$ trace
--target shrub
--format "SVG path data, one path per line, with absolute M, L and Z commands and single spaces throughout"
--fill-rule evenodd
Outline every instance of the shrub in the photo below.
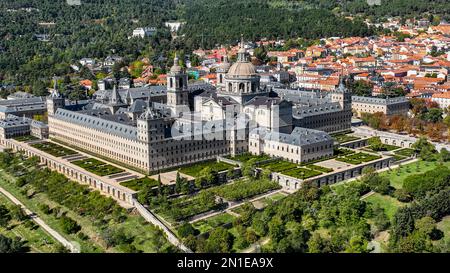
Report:
M 408 193 L 406 190 L 402 189 L 396 189 L 394 193 L 394 197 L 401 202 L 409 202 L 413 199 L 412 198 Z
M 76 233 L 81 230 L 81 226 L 74 220 L 64 215 L 59 220 L 59 224 L 62 229 L 64 233 L 68 234 L 72 234 Z
M 183 223 L 178 229 L 178 233 L 180 237 L 185 238 L 189 236 L 190 235 L 197 235 L 198 231 L 189 223 Z

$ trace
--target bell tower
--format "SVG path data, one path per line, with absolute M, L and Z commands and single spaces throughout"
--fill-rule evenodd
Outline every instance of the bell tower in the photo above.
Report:
M 47 111 L 49 116 L 53 116 L 56 112 L 58 108 L 64 108 L 65 106 L 65 100 L 61 94 L 59 93 L 58 88 L 57 78 L 55 76 L 54 78 L 54 86 L 51 92 L 50 96 L 48 96 L 46 100 L 47 106 Z
M 177 55 L 175 55 L 174 64 L 170 70 L 167 76 L 167 104 L 171 110 L 173 115 L 178 115 L 179 111 L 184 109 L 189 106 L 188 95 L 188 76 L 178 62 L 179 62 Z

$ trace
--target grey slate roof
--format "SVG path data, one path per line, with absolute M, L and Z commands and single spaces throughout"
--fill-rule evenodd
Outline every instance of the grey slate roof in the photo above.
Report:
M 356 96 L 352 96 L 352 100 L 353 102 L 362 103 L 367 103 L 381 105 L 388 105 L 402 103 L 408 102 L 408 100 L 406 97 L 386 98 L 388 99 L 373 97 L 368 97 Z
M 329 102 L 331 103 L 325 103 L 317 105 L 305 106 L 300 106 L 293 108 L 293 116 L 296 118 L 302 118 L 316 115 L 320 114 L 331 113 L 342 111 L 342 109 L 339 103 L 337 102 L 333 102 L 335 103 Z
M 300 127 L 296 127 L 291 134 L 288 134 L 271 131 L 266 128 L 260 128 L 254 129 L 251 133 L 252 135 L 257 134 L 261 138 L 267 141 L 276 141 L 282 143 L 299 146 L 303 146 L 320 143 L 322 142 L 333 141 L 332 137 L 328 134 L 322 131 L 314 130 Z
M 11 100 L 4 100 L 0 101 L 0 112 L 8 113 L 12 113 L 22 111 L 41 110 L 45 110 L 47 107 L 46 103 L 46 99 L 43 97 L 34 97 L 32 98 L 17 99 Z
M 113 121 L 79 112 L 74 112 L 59 108 L 56 112 L 55 115 L 56 118 L 82 126 L 84 126 L 104 132 L 123 137 L 128 139 L 137 140 L 137 128 L 133 126 Z

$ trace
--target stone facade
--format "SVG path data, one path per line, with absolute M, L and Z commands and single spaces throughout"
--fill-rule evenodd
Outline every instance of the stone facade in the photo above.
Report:
M 388 116 L 397 115 L 405 115 L 408 113 L 410 105 L 409 101 L 404 97 L 392 98 L 386 99 L 378 98 L 366 97 L 352 96 L 352 109 L 354 113 L 357 117 L 361 117 L 363 113 L 368 113 L 372 114 L 375 113 L 380 112 Z

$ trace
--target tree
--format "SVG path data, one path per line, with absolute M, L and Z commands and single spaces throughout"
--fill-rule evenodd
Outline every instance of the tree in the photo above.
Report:
M 272 219 L 268 224 L 269 231 L 269 235 L 273 241 L 273 242 L 277 242 L 281 240 L 284 237 L 285 233 L 285 228 L 283 222 L 279 216 L 276 216 L 272 218 Z
M 11 219 L 10 213 L 7 207 L 1 204 L 0 205 L 0 227 L 6 227 Z
M 189 223 L 184 223 L 180 225 L 180 227 L 176 230 L 178 231 L 178 235 L 182 237 L 182 238 L 186 238 L 191 235 L 197 235 L 198 231 Z
M 443 110 L 439 108 L 432 108 L 422 115 L 422 119 L 429 122 L 435 123 L 439 122 L 443 120 Z
M 370 96 L 372 95 L 373 85 L 369 82 L 362 80 L 357 80 L 359 81 L 355 81 L 350 85 L 350 89 L 354 95 L 361 96 Z
M 76 233 L 80 230 L 81 230 L 81 226 L 74 220 L 64 215 L 59 219 L 59 224 L 62 230 L 67 234 L 71 234 Z
M 350 253 L 365 253 L 369 252 L 368 247 L 368 243 L 366 239 L 359 235 L 355 235 L 357 236 L 352 236 L 349 242 L 347 248 L 346 246 L 345 252 Z
M 376 151 L 380 151 L 384 150 L 384 146 L 382 142 L 379 137 L 373 137 L 368 140 L 368 144 L 370 145 L 372 149 Z
M 9 210 L 12 218 L 17 220 L 18 221 L 22 221 L 26 219 L 27 219 L 27 215 L 24 212 L 21 206 L 19 205 L 13 205 L 15 206 L 11 206 Z
M 1 234 L 0 235 L 0 253 L 20 253 L 25 251 L 25 247 L 24 249 L 25 243 L 21 239 L 17 237 L 18 238 L 11 239 Z
M 206 249 L 208 253 L 229 253 L 233 243 L 233 238 L 231 234 L 224 228 L 223 227 L 219 227 L 219 228 L 214 229 L 210 234 L 209 238 L 207 240 Z
M 436 151 L 434 145 L 428 142 L 426 138 L 422 137 L 411 146 L 420 156 L 423 160 L 429 160 L 433 158 Z
M 414 218 L 412 214 L 412 210 L 410 208 L 406 207 L 402 207 L 397 211 L 394 217 L 392 231 L 392 240 L 395 242 L 401 238 L 404 237 L 408 236 L 414 230 L 415 224 Z

